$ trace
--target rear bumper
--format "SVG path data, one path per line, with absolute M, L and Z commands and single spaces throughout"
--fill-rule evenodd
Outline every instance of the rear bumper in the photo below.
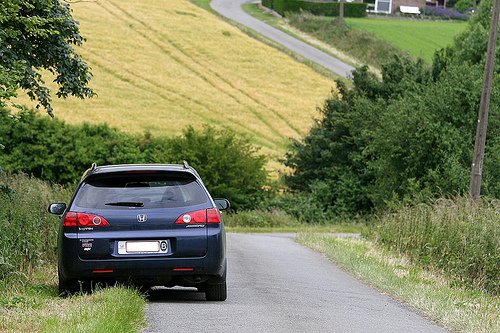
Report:
M 139 259 L 101 260 L 83 260 L 76 258 L 72 259 L 66 256 L 59 263 L 62 276 L 67 279 L 75 279 L 110 278 L 124 279 L 129 278 L 134 279 L 138 279 L 162 277 L 170 277 L 190 275 L 199 275 L 222 276 L 224 273 L 225 257 L 216 258 L 207 256 L 202 258 L 189 258 L 147 259 L 143 258 Z
M 158 256 L 137 256 L 111 257 L 103 259 L 86 259 L 79 256 L 80 239 L 66 234 L 60 234 L 59 251 L 59 270 L 62 277 L 66 280 L 80 280 L 111 279 L 119 281 L 180 281 L 179 285 L 189 285 L 189 281 L 206 281 L 209 278 L 216 278 L 225 276 L 226 262 L 226 255 L 225 232 L 209 235 L 207 251 L 203 256 L 192 257 Z

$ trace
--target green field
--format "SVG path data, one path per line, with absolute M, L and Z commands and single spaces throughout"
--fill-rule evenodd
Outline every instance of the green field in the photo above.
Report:
M 453 43 L 455 36 L 467 27 L 467 22 L 459 21 L 440 21 L 418 20 L 377 19 L 372 18 L 346 18 L 345 21 L 351 28 L 367 31 L 397 47 L 408 52 L 415 57 L 420 57 L 430 63 L 436 51 Z

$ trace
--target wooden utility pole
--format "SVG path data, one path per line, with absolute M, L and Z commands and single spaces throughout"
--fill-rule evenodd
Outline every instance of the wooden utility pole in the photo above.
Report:
M 484 76 L 483 83 L 483 87 L 480 105 L 479 114 L 473 159 L 470 186 L 469 197 L 477 203 L 480 195 L 484 155 L 487 129 L 488 116 L 491 94 L 495 55 L 498 34 L 498 30 L 500 7 L 500 0 L 495 0 L 492 13 L 491 25 Z
M 339 21 L 340 25 L 343 25 L 344 23 L 344 1 L 346 0 L 340 0 L 339 11 Z

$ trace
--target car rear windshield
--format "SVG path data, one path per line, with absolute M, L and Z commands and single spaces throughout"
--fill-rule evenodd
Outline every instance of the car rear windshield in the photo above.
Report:
M 115 209 L 122 207 L 126 209 L 130 207 L 145 208 L 165 208 L 184 207 L 206 203 L 208 198 L 203 189 L 194 178 L 183 176 L 174 176 L 166 174 L 125 174 L 123 175 L 102 175 L 88 180 L 81 186 L 75 199 L 75 205 L 84 208 Z

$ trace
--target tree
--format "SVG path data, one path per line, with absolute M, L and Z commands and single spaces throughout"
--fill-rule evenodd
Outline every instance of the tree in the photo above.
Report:
M 81 45 L 85 40 L 80 34 L 77 21 L 72 18 L 69 4 L 54 0 L 3 0 L 0 4 L 0 106 L 4 106 L 7 100 L 16 95 L 16 91 L 20 88 L 26 90 L 30 98 L 38 102 L 38 107 L 43 106 L 52 117 L 51 92 L 46 86 L 41 72 L 46 70 L 53 75 L 58 86 L 57 97 L 64 98 L 70 95 L 80 98 L 89 98 L 96 95 L 88 85 L 92 75 L 89 67 L 73 49 L 73 45 Z
M 258 149 L 250 143 L 249 138 L 238 136 L 230 130 L 218 130 L 207 125 L 201 130 L 197 130 L 190 126 L 184 130 L 182 136 L 171 138 L 163 154 L 168 162 L 181 163 L 184 159 L 200 173 L 207 187 L 214 197 L 221 197 L 228 198 L 231 202 L 231 206 L 236 209 L 245 208 L 253 208 L 265 194 L 264 188 L 267 183 L 268 173 L 264 168 L 267 161 L 267 157 L 258 154 Z

